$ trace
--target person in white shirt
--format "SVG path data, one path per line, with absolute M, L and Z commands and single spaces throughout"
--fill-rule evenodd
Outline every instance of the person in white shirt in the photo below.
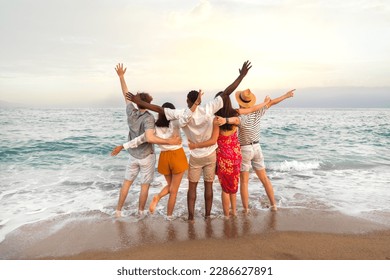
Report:
M 196 148 L 196 143 L 204 142 L 211 137 L 213 130 L 213 124 L 214 114 L 223 107 L 223 98 L 230 95 L 236 89 L 248 72 L 251 67 L 250 61 L 246 61 L 239 71 L 239 75 L 232 84 L 225 89 L 222 94 L 203 106 L 198 106 L 192 114 L 190 118 L 185 118 L 179 113 L 172 114 L 169 112 L 165 112 L 166 116 L 168 120 L 179 119 L 180 124 L 189 141 L 195 144 L 195 148 L 190 150 L 190 154 L 188 176 L 189 186 L 187 195 L 188 217 L 188 221 L 193 221 L 194 217 L 196 197 L 196 189 L 202 173 L 204 181 L 205 218 L 210 217 L 213 199 L 213 183 L 215 175 L 216 161 L 216 152 L 217 144 L 201 148 Z M 187 110 L 193 106 L 197 101 L 202 93 L 201 91 L 191 90 L 187 96 Z M 132 101 L 148 109 L 156 111 L 155 105 L 144 102 L 139 98 L 133 99 L 130 94 L 125 96 Z

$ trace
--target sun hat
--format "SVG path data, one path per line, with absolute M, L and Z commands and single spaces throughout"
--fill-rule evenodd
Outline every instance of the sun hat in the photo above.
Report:
M 249 90 L 251 89 L 245 89 L 247 90 L 239 91 L 238 91 L 235 93 L 236 99 L 238 103 L 241 107 L 246 108 L 252 107 L 255 104 L 256 100 L 256 96 Z

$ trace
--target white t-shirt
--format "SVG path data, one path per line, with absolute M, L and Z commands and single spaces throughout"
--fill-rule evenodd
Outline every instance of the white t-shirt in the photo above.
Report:
M 165 110 L 165 114 L 168 120 L 173 119 L 178 119 L 181 127 L 189 140 L 194 143 L 198 143 L 203 142 L 207 140 L 211 137 L 213 129 L 213 124 L 214 114 L 223 107 L 223 99 L 219 96 L 214 99 L 203 106 L 198 106 L 194 112 L 192 112 L 192 116 L 188 118 L 188 110 L 186 109 L 180 114 L 180 110 L 176 110 L 175 114 L 168 112 L 167 107 Z M 190 154 L 194 157 L 198 158 L 205 157 L 213 153 L 217 149 L 217 144 L 207 147 L 190 150 Z M 187 114 L 184 113 L 187 111 Z

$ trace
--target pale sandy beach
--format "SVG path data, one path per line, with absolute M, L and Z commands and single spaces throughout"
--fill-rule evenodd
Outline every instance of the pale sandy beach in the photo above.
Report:
M 332 212 L 281 209 L 276 213 L 265 211 L 252 212 L 249 216 L 241 215 L 234 219 L 226 221 L 220 218 L 205 220 L 198 216 L 194 224 L 181 219 L 166 221 L 160 215 L 148 216 L 138 221 L 133 217 L 126 217 L 118 220 L 111 217 L 93 214 L 78 219 L 68 216 L 58 219 L 27 225 L 9 234 L 0 245 L 0 259 L 73 259 L 77 260 L 118 259 L 162 260 L 167 259 L 255 259 L 288 260 L 292 259 L 305 260 L 383 260 L 390 259 L 390 228 L 385 225 Z

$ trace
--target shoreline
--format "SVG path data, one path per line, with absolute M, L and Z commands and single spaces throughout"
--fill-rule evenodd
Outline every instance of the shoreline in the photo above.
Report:
M 383 260 L 390 259 L 390 227 L 360 218 L 348 216 L 337 212 L 296 209 L 280 209 L 276 212 L 266 211 L 254 211 L 247 215 L 241 214 L 237 217 L 226 220 L 218 217 L 207 220 L 197 216 L 194 224 L 180 218 L 168 222 L 160 215 L 145 216 L 142 220 L 135 217 L 115 218 L 96 213 L 77 218 L 68 216 L 26 225 L 8 235 L 0 245 L 0 259 L 21 260 L 51 259 L 72 260 L 159 260 L 172 259 L 181 260 L 222 259 L 226 260 L 253 259 L 290 260 L 296 259 L 321 260 L 343 259 L 366 260 Z

